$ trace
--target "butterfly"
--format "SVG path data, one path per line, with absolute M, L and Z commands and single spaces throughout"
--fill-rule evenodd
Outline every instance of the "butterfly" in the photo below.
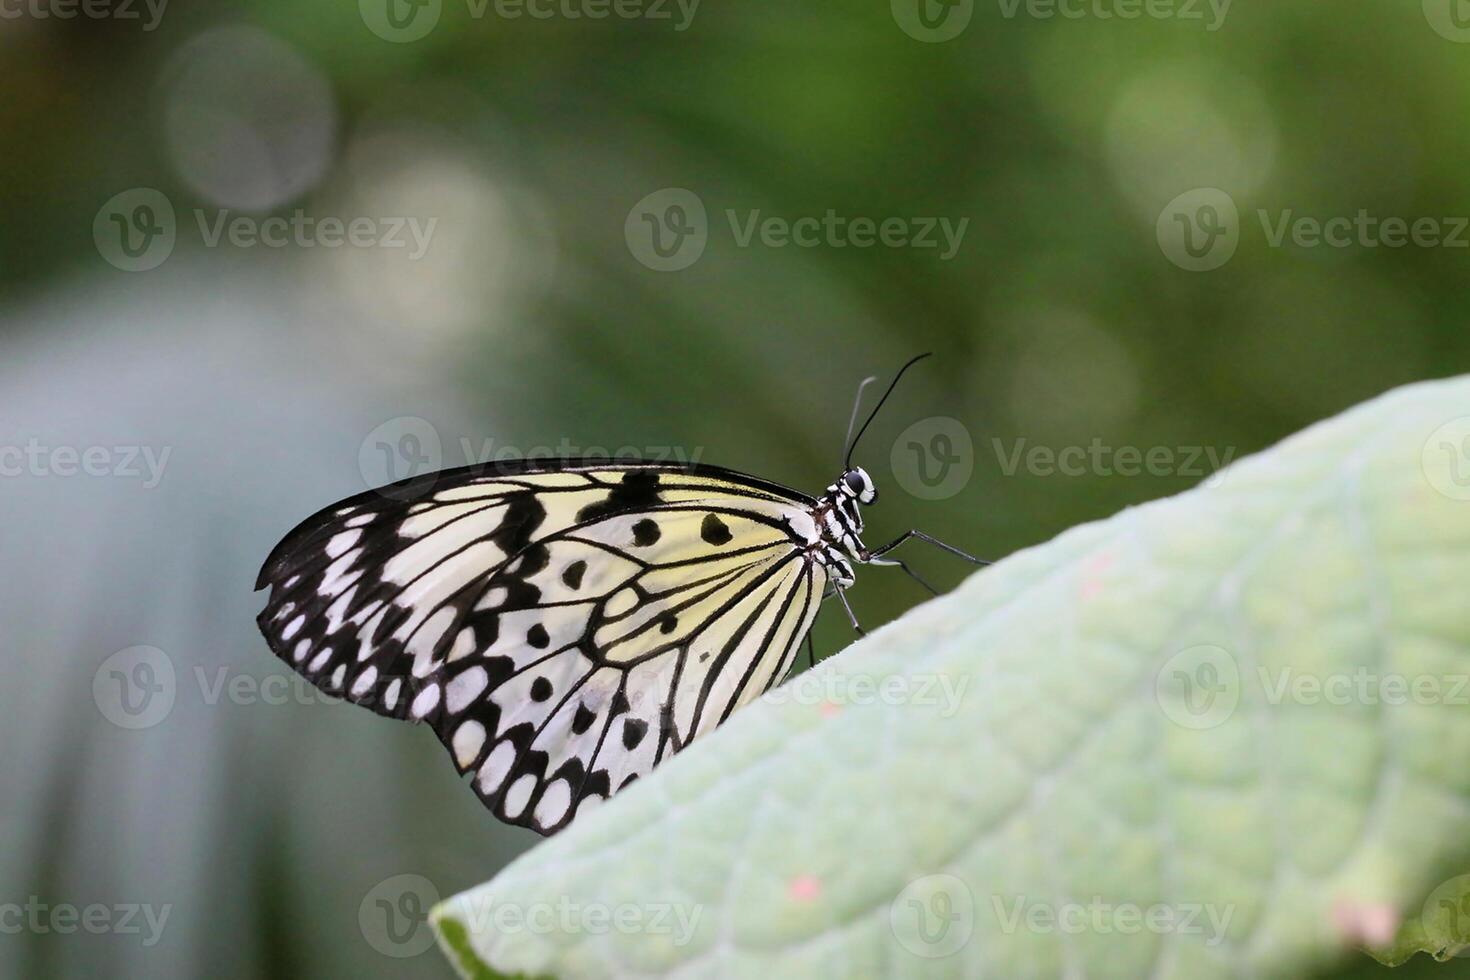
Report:
M 876 502 L 878 489 L 866 471 L 850 464 L 853 449 L 906 370 L 924 354 L 901 368 L 855 438 L 852 434 L 868 379 L 860 387 L 848 430 L 841 477 L 817 497 L 721 467 L 690 463 L 571 459 L 502 461 L 417 476 L 340 501 L 305 519 L 272 550 L 255 585 L 271 591 L 257 622 L 273 653 L 320 688 L 390 717 L 429 724 L 484 803 L 501 819 L 549 835 L 717 726 L 787 675 L 825 597 L 836 596 L 861 635 L 844 591 L 855 582 L 853 564 L 896 565 L 934 591 L 890 551 L 917 538 L 978 564 L 984 563 L 915 529 L 873 550 L 862 542 L 862 507 Z

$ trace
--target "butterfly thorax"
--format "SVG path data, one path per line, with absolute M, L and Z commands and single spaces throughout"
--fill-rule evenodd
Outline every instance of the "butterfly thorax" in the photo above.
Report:
M 860 467 L 848 470 L 818 498 L 810 513 L 819 538 L 813 542 L 812 549 L 829 569 L 835 584 L 844 588 L 854 583 L 854 573 L 849 559 L 862 563 L 868 560 L 870 553 L 860 538 L 864 525 L 860 507 L 876 500 L 877 491 L 870 477 Z

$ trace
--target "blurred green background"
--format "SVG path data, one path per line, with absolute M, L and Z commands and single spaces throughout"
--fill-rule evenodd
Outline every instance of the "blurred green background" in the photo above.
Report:
M 857 452 L 884 492 L 869 518 L 871 543 L 917 525 L 977 554 L 997 558 L 1092 518 L 1199 483 L 1213 468 L 1397 384 L 1466 370 L 1470 202 L 1470 4 L 1163 1 L 1147 8 L 1112 2 L 663 3 L 600 7 L 594 0 L 488 5 L 469 0 L 66 6 L 63 0 L 30 0 L 0 10 L 5 178 L 0 184 L 0 422 L 7 683 L 0 685 L 0 903 L 170 907 L 159 935 L 25 928 L 0 934 L 0 975 L 167 977 L 449 975 L 414 916 L 421 902 L 485 880 L 537 838 L 497 824 L 457 780 L 433 737 L 290 685 L 255 630 L 254 572 L 281 533 L 327 502 L 419 468 L 536 451 L 679 452 L 817 492 L 833 479 L 855 384 L 931 349 Z M 109 657 L 138 648 L 123 675 L 145 660 L 170 704 L 158 717 L 117 714 Z M 923 598 L 897 572 L 867 571 L 851 595 L 862 620 L 874 627 Z M 947 589 L 967 572 L 944 555 L 915 550 L 913 564 Z M 852 634 L 831 608 L 817 625 L 818 650 L 835 653 Z M 1299 219 L 1354 219 L 1336 243 L 1317 242 Z M 824 219 L 804 245 L 785 241 L 771 220 Z M 1394 976 L 1465 975 L 1421 958 Z M 360 227 L 357 243 L 332 244 L 331 221 Z M 1342 976 L 1387 974 L 1350 955 Z M 1388 218 L 1421 230 L 1394 248 Z M 892 232 L 863 246 L 863 221 Z M 1071 451 L 1069 473 L 1045 462 Z

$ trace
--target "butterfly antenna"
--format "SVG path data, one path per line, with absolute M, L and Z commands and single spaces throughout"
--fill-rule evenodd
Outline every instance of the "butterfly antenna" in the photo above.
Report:
M 852 437 L 861 405 L 864 391 L 868 385 L 878 380 L 877 376 L 869 376 L 860 382 L 851 412 L 849 424 L 844 441 L 844 459 L 850 456 L 850 447 L 852 443 Z M 842 467 L 846 468 L 845 461 Z
M 912 358 L 900 368 L 888 388 L 855 436 L 848 442 L 843 463 L 844 470 L 851 468 L 851 455 L 868 426 L 872 422 L 907 370 L 919 361 L 930 356 L 933 352 L 926 352 Z M 854 420 L 856 416 L 856 405 L 854 411 Z M 861 398 L 861 386 L 858 393 Z

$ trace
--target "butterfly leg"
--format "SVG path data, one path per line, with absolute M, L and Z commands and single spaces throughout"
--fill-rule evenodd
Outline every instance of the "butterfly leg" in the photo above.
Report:
M 921 531 L 910 529 L 891 542 L 869 552 L 865 560 L 871 563 L 875 558 L 880 558 L 912 538 L 924 541 L 969 562 L 979 565 L 988 565 L 993 562 L 977 558 L 959 549 L 945 543 Z
M 805 643 L 809 661 L 809 668 L 815 667 L 815 655 L 814 642 L 812 637 L 812 633 L 809 629 L 805 638 Z
M 906 574 L 917 582 L 932 595 L 937 596 L 941 594 L 933 586 L 901 560 L 895 559 L 874 557 L 868 564 L 898 567 Z
M 865 632 L 859 623 L 845 595 L 845 589 L 837 588 L 836 593 L 846 612 L 852 626 L 859 637 L 866 636 Z

